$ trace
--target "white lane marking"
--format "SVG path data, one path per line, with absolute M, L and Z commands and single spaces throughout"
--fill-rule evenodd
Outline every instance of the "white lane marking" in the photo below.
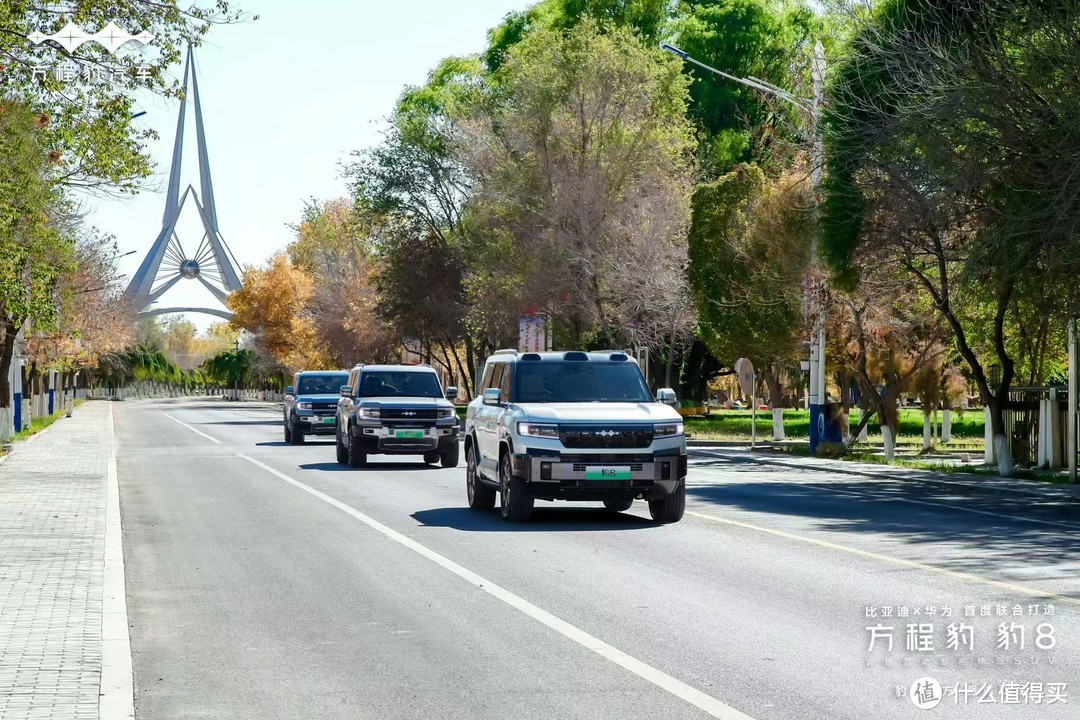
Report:
M 1061 521 L 1045 520 L 962 507 L 948 504 L 897 497 L 881 497 L 862 492 L 832 488 L 826 485 L 809 482 L 765 480 L 757 480 L 761 482 L 780 484 L 796 484 L 800 487 L 806 487 L 823 491 L 856 496 L 873 501 L 888 502 L 899 502 L 943 508 L 950 510 L 1026 522 L 1067 528 L 1073 530 L 1080 530 L 1080 524 Z M 723 475 L 730 477 L 729 473 L 716 469 L 695 467 L 691 464 L 690 469 L 700 472 Z M 876 480 L 884 489 L 889 489 L 888 483 L 897 483 L 897 481 L 886 481 Z
M 386 526 L 367 515 L 247 455 L 237 456 L 339 509 L 397 543 L 415 552 L 578 644 L 618 665 L 680 699 L 721 720 L 754 720 L 751 717 L 651 666 L 625 653 L 478 575 L 406 536 Z
M 102 600 L 102 660 L 99 701 L 99 718 L 134 719 L 133 673 L 126 601 L 125 569 L 122 541 L 122 530 L 116 462 L 116 440 L 113 416 L 113 405 L 109 403 L 108 433 L 109 453 L 107 461 L 106 491 L 107 495 L 106 511 Z
M 1011 583 L 988 579 L 975 575 L 863 550 L 840 544 L 807 537 L 743 522 L 698 512 L 686 510 L 684 514 L 715 522 L 769 534 L 787 539 L 810 544 L 859 556 L 951 577 L 1040 598 L 1044 598 L 1080 606 L 1080 598 L 1061 595 Z
M 163 412 L 163 415 L 168 418 L 197 434 L 217 444 L 221 444 L 222 441 L 207 434 L 179 420 L 170 414 Z

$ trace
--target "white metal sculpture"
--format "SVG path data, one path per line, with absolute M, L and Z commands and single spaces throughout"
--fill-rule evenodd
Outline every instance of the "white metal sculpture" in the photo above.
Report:
M 224 303 L 229 293 L 241 287 L 236 261 L 220 233 L 207 152 L 205 133 L 197 80 L 193 63 L 193 50 L 189 47 L 185 64 L 183 85 L 184 91 L 179 113 L 164 214 L 160 233 L 129 284 L 126 294 L 140 315 L 157 315 L 171 313 L 196 312 L 214 315 L 228 319 L 232 314 L 225 309 L 194 307 L 150 307 L 180 280 L 197 280 L 215 297 Z M 186 109 L 190 101 L 195 113 L 200 192 L 189 184 L 181 196 L 180 190 Z M 176 226 L 185 205 L 190 199 L 199 214 L 204 234 L 193 254 L 186 250 L 176 232 Z

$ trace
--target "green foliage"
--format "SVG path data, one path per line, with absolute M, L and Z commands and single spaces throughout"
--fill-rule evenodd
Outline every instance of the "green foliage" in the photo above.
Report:
M 489 33 L 489 45 L 482 58 L 488 70 L 494 74 L 505 61 L 510 50 L 522 41 L 531 33 L 553 30 L 563 31 L 571 29 L 587 17 L 600 22 L 602 26 L 628 29 L 637 33 L 646 44 L 655 45 L 669 19 L 669 3 L 664 0 L 543 0 L 525 11 L 509 13 L 502 23 Z
M 747 356 L 759 367 L 790 359 L 795 354 L 801 322 L 801 279 L 809 261 L 809 240 L 813 227 L 812 199 L 804 179 L 790 174 L 769 181 L 758 166 L 741 165 L 714 182 L 700 185 L 695 190 L 689 240 L 689 276 L 698 311 L 700 337 L 719 360 L 731 368 L 738 357 Z
M 152 130 L 137 128 L 132 122 L 133 90 L 143 87 L 157 93 L 176 95 L 180 89 L 167 70 L 178 62 L 188 42 L 198 42 L 213 24 L 234 21 L 241 17 L 225 0 L 202 6 L 169 0 L 162 2 L 117 2 L 113 0 L 76 0 L 61 3 L 9 2 L 0 7 L 0 51 L 5 67 L 0 76 L 0 96 L 24 102 L 38 112 L 48 112 L 53 119 L 47 131 L 47 145 L 58 153 L 58 180 L 67 186 L 135 190 L 137 181 L 150 175 L 152 169 L 145 144 L 156 136 Z M 112 20 L 133 33 L 146 31 L 154 35 L 153 51 L 112 53 L 93 43 L 84 44 L 72 56 L 50 43 L 34 46 L 27 37 L 36 30 L 48 35 L 61 29 L 70 20 L 93 33 Z M 64 62 L 76 62 L 79 67 L 101 68 L 122 79 L 118 82 L 64 82 L 51 73 L 35 73 L 35 67 L 52 68 Z M 147 78 L 137 78 L 138 66 L 149 66 Z
M 820 22 L 806 3 L 771 0 L 683 0 L 672 23 L 674 44 L 701 62 L 738 77 L 755 77 L 806 94 L 809 59 L 814 40 L 821 30 Z M 687 64 L 686 71 L 696 78 L 691 88 L 690 116 L 702 133 L 699 153 L 703 169 L 713 176 L 726 172 L 736 163 L 751 161 L 770 163 L 776 141 L 783 138 L 802 140 L 800 126 L 791 107 L 779 101 L 770 101 L 756 90 L 722 78 Z
M 48 153 L 42 142 L 40 132 L 46 120 L 22 105 L 0 102 L 0 330 L 15 334 L 28 320 L 38 330 L 48 330 L 57 318 L 56 286 L 62 273 L 73 269 L 74 244 L 56 225 L 53 215 L 62 208 L 50 182 Z
M 246 383 L 250 378 L 257 361 L 255 353 L 243 347 L 242 349 L 225 351 L 205 361 L 200 369 L 204 379 L 210 382 L 225 386 L 231 386 L 241 383 Z

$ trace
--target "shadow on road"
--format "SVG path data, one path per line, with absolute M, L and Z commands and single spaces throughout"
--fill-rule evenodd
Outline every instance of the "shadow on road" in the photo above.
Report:
M 502 519 L 495 510 L 489 512 L 475 511 L 465 507 L 439 508 L 414 512 L 411 517 L 427 527 L 442 527 L 471 532 L 555 532 L 616 531 L 651 528 L 655 529 L 657 524 L 644 518 L 625 513 L 618 513 L 596 508 L 570 508 L 537 506 L 529 523 L 511 523 Z
M 1004 497 L 972 489 L 906 481 L 862 480 L 824 476 L 818 481 L 811 475 L 793 475 L 792 482 L 779 481 L 787 472 L 759 465 L 749 466 L 738 463 L 709 464 L 729 477 L 710 476 L 711 483 L 692 479 L 687 488 L 689 499 L 726 508 L 813 520 L 812 530 L 882 535 L 930 550 L 935 563 L 957 570 L 976 571 L 992 566 L 1043 566 L 1045 571 L 1026 580 L 1075 578 L 1075 565 L 1080 555 L 1080 508 L 1073 504 L 1025 496 Z M 777 480 L 760 480 L 764 474 Z

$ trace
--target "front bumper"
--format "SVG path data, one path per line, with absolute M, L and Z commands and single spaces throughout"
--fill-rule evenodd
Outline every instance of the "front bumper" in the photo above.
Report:
M 334 435 L 336 426 L 335 421 L 336 419 L 334 415 L 298 415 L 297 419 L 304 434 L 325 435 Z
M 649 500 L 660 499 L 674 492 L 687 473 L 687 456 L 683 454 L 638 453 L 634 454 L 577 454 L 528 451 L 522 454 L 515 454 L 512 458 L 515 475 L 527 480 L 530 495 L 539 499 L 554 500 L 602 500 L 618 497 L 641 498 Z M 617 468 L 622 471 L 629 469 L 629 479 L 611 480 L 589 479 L 586 474 L 600 468 Z
M 380 426 L 361 426 L 354 428 L 353 439 L 366 454 L 389 454 L 412 455 L 436 452 L 441 454 L 449 452 L 457 445 L 459 428 L 455 425 L 409 429 Z M 424 433 L 422 437 L 398 437 L 399 431 Z

